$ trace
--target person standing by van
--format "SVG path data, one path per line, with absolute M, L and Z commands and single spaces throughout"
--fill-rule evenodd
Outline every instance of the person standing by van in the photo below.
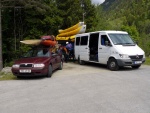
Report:
M 67 43 L 65 44 L 67 44 L 66 47 L 68 51 L 69 55 L 69 58 L 73 58 L 74 61 L 74 44 L 71 42 Z
M 68 62 L 69 54 L 65 46 L 60 46 L 58 52 L 58 53 L 63 55 L 63 60 L 67 63 Z

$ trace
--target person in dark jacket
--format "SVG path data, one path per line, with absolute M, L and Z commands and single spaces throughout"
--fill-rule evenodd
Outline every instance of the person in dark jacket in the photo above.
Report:
M 69 55 L 68 51 L 65 46 L 60 46 L 58 52 L 58 53 L 63 55 L 63 59 L 67 64 L 69 56 Z
M 68 42 L 66 46 L 66 47 L 68 51 L 70 60 L 72 57 L 74 62 L 74 43 L 72 42 Z

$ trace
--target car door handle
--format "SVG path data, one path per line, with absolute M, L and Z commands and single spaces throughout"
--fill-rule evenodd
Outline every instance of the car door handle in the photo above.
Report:
M 87 49 L 89 48 L 84 48 Z
M 101 49 L 103 48 L 98 48 Z

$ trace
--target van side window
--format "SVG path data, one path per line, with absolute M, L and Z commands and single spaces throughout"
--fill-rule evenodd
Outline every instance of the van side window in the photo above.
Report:
M 87 45 L 88 41 L 88 36 L 83 36 L 81 37 L 81 41 L 80 45 Z
M 80 41 L 80 37 L 76 37 L 76 45 L 79 45 Z
M 107 40 L 109 45 L 110 43 L 110 42 L 107 36 L 108 35 L 101 35 L 101 45 L 106 46 L 106 43 L 105 43 Z

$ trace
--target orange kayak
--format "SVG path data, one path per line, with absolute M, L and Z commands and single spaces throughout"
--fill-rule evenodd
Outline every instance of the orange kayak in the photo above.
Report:
M 49 45 L 54 46 L 57 44 L 57 43 L 54 36 L 53 36 L 47 35 L 49 36 L 42 36 L 41 39 L 42 39 L 41 44 L 45 45 L 46 46 L 51 46 Z
M 51 46 L 49 45 L 54 46 L 58 43 L 56 41 L 48 40 L 44 40 L 40 43 L 46 46 Z
M 42 36 L 41 39 L 44 40 L 50 40 L 54 41 L 55 39 L 55 37 L 53 36 L 47 35 L 49 36 Z

